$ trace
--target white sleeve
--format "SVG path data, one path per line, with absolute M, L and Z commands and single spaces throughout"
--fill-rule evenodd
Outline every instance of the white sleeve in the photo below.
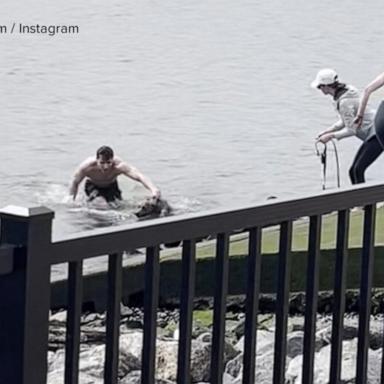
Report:
M 334 132 L 339 130 L 343 128 L 344 128 L 345 125 L 342 119 L 339 119 L 338 121 L 331 126 L 328 130 L 328 132 Z
M 334 133 L 334 137 L 338 140 L 348 137 L 353 136 L 355 136 L 355 131 L 352 129 L 346 127 Z

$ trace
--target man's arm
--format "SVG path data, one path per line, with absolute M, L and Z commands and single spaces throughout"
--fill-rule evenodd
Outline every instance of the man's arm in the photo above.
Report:
M 79 185 L 82 181 L 88 174 L 90 170 L 95 163 L 95 159 L 93 157 L 89 157 L 80 164 L 76 170 L 73 176 L 70 187 L 69 192 L 70 196 L 74 201 L 77 195 Z
M 119 167 L 122 173 L 123 174 L 128 177 L 132 179 L 141 183 L 145 188 L 149 190 L 154 198 L 160 198 L 160 191 L 152 182 L 149 178 L 145 176 L 136 168 L 125 163 L 120 163 Z
M 77 195 L 79 185 L 84 178 L 85 176 L 84 170 L 82 166 L 80 166 L 75 172 L 71 183 L 69 193 L 73 200 L 75 200 Z

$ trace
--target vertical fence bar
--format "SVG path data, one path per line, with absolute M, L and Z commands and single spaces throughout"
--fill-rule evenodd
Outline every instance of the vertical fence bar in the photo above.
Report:
M 180 316 L 179 335 L 178 358 L 177 383 L 189 384 L 191 382 L 190 367 L 191 343 L 193 315 L 193 303 L 195 284 L 195 270 L 196 266 L 195 253 L 195 240 L 186 240 L 183 242 L 182 259 L 182 269 L 180 301 Z
M 305 317 L 303 351 L 303 382 L 307 384 L 313 384 L 313 373 L 315 346 L 316 314 L 317 316 L 317 303 L 319 279 L 319 260 L 320 252 L 321 230 L 321 216 L 310 216 L 310 224 L 308 248 L 308 259 L 306 279 L 305 315 Z
M 330 372 L 330 384 L 337 384 L 340 382 L 341 374 L 342 350 L 342 346 L 344 327 L 345 296 L 346 282 L 348 247 L 349 221 L 349 210 L 343 210 L 338 212 L 337 232 L 336 255 L 334 286 L 334 302 L 332 328 L 331 353 Z
M 108 296 L 107 305 L 106 328 L 106 341 L 104 379 L 104 384 L 117 384 L 118 378 L 119 348 L 119 337 L 120 315 L 120 305 L 122 289 L 122 253 L 112 254 L 108 256 Z
M 248 269 L 246 299 L 244 341 L 243 372 L 243 384 L 254 384 L 255 380 L 255 360 L 256 350 L 257 328 L 257 319 L 259 302 L 260 286 L 261 262 L 261 243 L 262 233 L 260 227 L 256 227 L 249 230 Z
M 366 382 L 368 357 L 369 337 L 369 325 L 371 306 L 371 296 L 374 254 L 374 237 L 375 227 L 376 205 L 367 205 L 364 209 L 363 247 L 362 252 L 361 270 L 360 293 L 359 323 L 358 336 L 357 366 L 356 373 L 356 384 L 365 384 Z
M 279 250 L 278 273 L 276 309 L 276 321 L 275 342 L 273 384 L 284 384 L 285 378 L 285 370 L 287 338 L 287 322 L 289 306 L 289 292 L 290 280 L 291 258 L 292 225 L 292 222 L 288 221 L 281 223 L 280 233 Z
M 226 301 L 228 286 L 228 263 L 229 237 L 227 233 L 222 233 L 217 235 L 216 258 L 216 270 L 214 303 L 213 324 L 212 349 L 211 360 L 211 384 L 221 384 L 223 379 L 224 361 L 224 348 L 226 305 Z
M 380 384 L 384 384 L 384 347 L 382 350 L 382 355 L 381 359 L 382 357 L 381 366 L 381 375 Z M 384 346 L 384 342 L 383 340 L 383 344 Z
M 1 222 L 1 242 L 19 246 L 14 253 L 15 267 L 12 273 L 1 277 L 0 286 L 0 383 L 25 384 L 41 384 L 46 383 L 50 296 L 50 263 L 49 259 L 51 242 L 51 231 L 53 212 L 44 207 L 32 208 L 10 207 L 1 210 L 0 214 Z
M 144 316 L 144 328 L 143 343 L 142 358 L 141 381 L 142 384 L 154 384 L 155 380 L 155 366 L 156 344 L 156 330 L 157 312 L 159 293 L 159 277 L 160 273 L 159 252 L 159 246 L 147 248 L 146 256 L 145 271 Z
M 80 336 L 80 327 L 82 303 L 83 296 L 82 291 L 83 285 L 82 279 L 83 261 L 77 262 L 70 262 L 68 266 L 68 298 L 67 319 L 66 334 L 65 357 L 65 384 L 78 384 L 79 380 L 79 358 Z

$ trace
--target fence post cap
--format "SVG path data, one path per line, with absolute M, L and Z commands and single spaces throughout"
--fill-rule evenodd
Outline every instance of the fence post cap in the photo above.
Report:
M 13 216 L 11 217 L 33 218 L 42 217 L 44 216 L 48 218 L 53 218 L 55 212 L 44 206 L 35 207 L 31 207 L 31 208 L 12 205 L 8 205 L 0 209 L 0 217 Z

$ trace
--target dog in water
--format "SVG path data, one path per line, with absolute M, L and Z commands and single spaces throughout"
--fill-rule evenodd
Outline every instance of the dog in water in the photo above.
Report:
M 160 199 L 152 198 L 147 198 L 143 203 L 139 205 L 138 210 L 134 214 L 140 219 L 147 219 L 160 217 L 167 216 L 171 214 L 172 210 L 170 206 L 166 200 L 159 198 Z
M 166 200 L 162 199 L 148 198 L 140 205 L 139 205 L 138 209 L 134 214 L 141 220 L 149 219 L 167 216 L 172 213 L 172 209 Z M 166 248 L 171 247 L 176 247 L 180 245 L 182 241 L 178 241 L 171 243 L 165 243 L 164 245 Z

